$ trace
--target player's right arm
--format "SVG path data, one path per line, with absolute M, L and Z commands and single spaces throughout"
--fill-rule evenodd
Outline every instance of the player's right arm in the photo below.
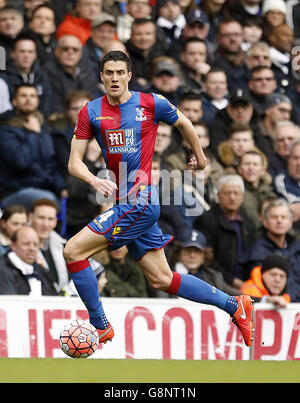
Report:
M 99 178 L 91 173 L 86 165 L 83 161 L 84 156 L 88 145 L 89 139 L 78 139 L 74 136 L 71 143 L 70 158 L 69 156 L 68 169 L 70 174 L 86 182 L 92 186 L 96 191 L 99 191 L 106 196 L 111 196 L 117 187 L 115 183 L 108 179 L 103 179 Z

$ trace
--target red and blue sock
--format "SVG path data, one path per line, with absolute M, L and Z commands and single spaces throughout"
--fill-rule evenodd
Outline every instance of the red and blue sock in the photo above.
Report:
M 189 274 L 181 274 L 173 271 L 173 278 L 169 287 L 166 291 L 167 293 L 180 296 L 180 297 L 191 300 L 197 302 L 211 305 L 216 306 L 233 316 L 235 312 L 238 307 L 238 303 L 235 298 L 225 293 L 213 286 L 207 283 L 199 278 Z

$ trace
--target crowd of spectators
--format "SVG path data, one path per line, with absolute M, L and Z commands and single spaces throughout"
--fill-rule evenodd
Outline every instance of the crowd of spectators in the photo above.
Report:
M 300 303 L 300 1 L 288 0 L 130 0 L 126 1 L 112 0 L 0 0 L 0 205 L 2 212 L 0 223 L 0 255 L 1 294 L 62 295 L 76 295 L 62 256 L 65 240 L 77 232 L 109 206 L 98 204 L 97 196 L 88 185 L 69 175 L 67 168 L 69 150 L 78 113 L 86 103 L 106 93 L 99 77 L 101 58 L 110 50 L 122 50 L 129 55 L 133 63 L 133 75 L 129 90 L 157 93 L 165 97 L 192 121 L 208 161 L 204 172 L 190 172 L 187 163 L 192 154 L 190 147 L 175 129 L 160 122 L 153 157 L 153 185 L 157 186 L 161 204 L 160 226 L 175 237 L 165 250 L 172 270 L 195 275 L 234 295 L 244 292 L 253 296 L 256 301 L 268 301 L 282 307 L 291 301 Z M 99 282 L 99 289 L 105 297 L 168 297 L 150 290 L 143 275 L 124 247 L 115 253 L 95 255 L 91 261 Z M 107 175 L 103 154 L 95 140 L 91 140 L 83 161 L 94 174 Z M 63 206 L 67 206 L 63 231 L 61 214 Z

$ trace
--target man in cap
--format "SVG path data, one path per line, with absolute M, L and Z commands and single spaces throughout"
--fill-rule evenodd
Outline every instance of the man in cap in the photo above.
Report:
M 172 44 L 172 47 L 169 52 L 169 55 L 173 57 L 174 59 L 179 60 L 180 54 L 183 49 L 183 45 L 187 39 L 192 37 L 200 39 L 207 43 L 207 38 L 209 30 L 209 21 L 207 16 L 204 11 L 199 9 L 195 9 L 190 11 L 186 16 L 186 24 L 182 30 L 180 37 L 177 41 Z
M 177 245 L 175 245 L 171 255 L 171 260 L 174 260 L 174 267 L 175 271 L 184 274 L 188 273 L 197 277 L 225 292 L 229 292 L 233 295 L 238 295 L 239 291 L 225 282 L 222 272 L 211 267 L 210 264 L 212 259 L 208 259 L 210 248 L 207 247 L 207 241 L 205 235 L 201 232 L 195 229 L 186 229 L 177 239 Z
M 173 104 L 177 106 L 179 102 L 182 89 L 179 69 L 171 58 L 161 57 L 154 60 L 153 74 L 152 72 L 151 76 L 150 81 L 151 86 L 147 90 L 147 92 L 151 92 L 157 93 L 162 95 L 166 98 Z
M 267 146 L 265 139 L 261 136 L 259 131 L 257 128 L 257 118 L 254 114 L 254 110 L 249 93 L 242 88 L 238 88 L 231 93 L 229 97 L 229 101 L 227 107 L 217 112 L 215 120 L 208 125 L 210 134 L 212 151 L 216 156 L 218 146 L 220 142 L 228 140 L 229 136 L 229 128 L 232 123 L 249 123 L 253 131 L 255 145 L 264 153 Z
M 273 92 L 275 93 L 270 94 L 265 98 L 264 107 L 264 113 L 259 122 L 258 126 L 260 131 L 268 144 L 269 150 L 265 153 L 272 158 L 272 156 L 276 150 L 276 126 L 278 122 L 283 121 L 288 121 L 291 119 L 292 111 L 292 104 L 290 99 L 286 95 Z
M 103 12 L 96 17 L 93 21 L 91 25 L 91 37 L 87 41 L 84 47 L 84 57 L 86 57 L 88 63 L 95 74 L 95 78 L 97 81 L 99 76 L 100 62 L 102 57 L 106 50 L 112 43 L 116 38 L 116 22 L 115 17 L 107 13 Z
M 288 259 L 278 254 L 271 254 L 266 257 L 262 263 L 262 265 L 259 265 L 253 268 L 250 275 L 250 279 L 246 281 L 241 289 L 242 293 L 249 295 L 257 302 L 265 302 L 274 304 L 276 307 L 281 308 L 286 307 L 289 302 L 290 304 L 290 297 L 286 290 L 287 281 L 288 277 L 290 264 Z

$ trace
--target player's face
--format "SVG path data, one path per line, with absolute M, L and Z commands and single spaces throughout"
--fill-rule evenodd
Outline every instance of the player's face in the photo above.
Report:
M 128 84 L 131 78 L 132 73 L 128 71 L 126 63 L 123 61 L 109 61 L 104 64 L 103 71 L 99 74 L 109 97 L 121 99 L 124 95 L 126 96 L 128 92 Z

